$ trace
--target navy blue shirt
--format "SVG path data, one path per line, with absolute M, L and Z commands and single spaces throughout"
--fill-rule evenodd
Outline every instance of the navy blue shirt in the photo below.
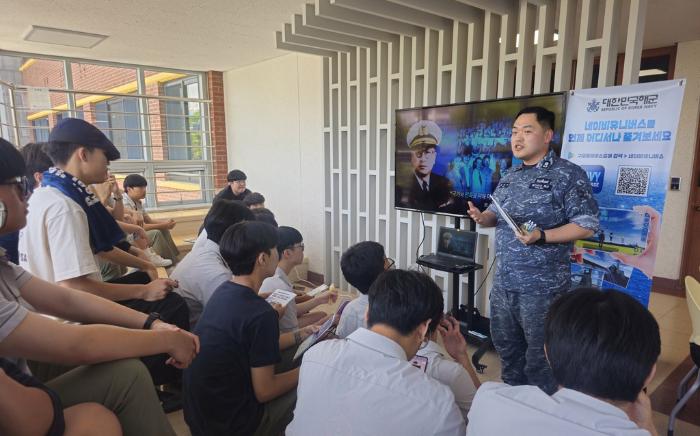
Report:
M 570 161 L 558 157 L 551 149 L 538 164 L 533 166 L 520 165 L 510 168 L 501 179 L 493 195 L 518 225 L 533 221 L 538 228 L 545 230 L 556 228 L 569 223 L 574 223 L 581 227 L 595 232 L 599 228 L 598 205 L 592 194 L 591 184 L 584 170 Z M 564 291 L 570 288 L 570 251 L 573 243 L 553 243 L 524 245 L 516 237 L 514 232 L 492 204 L 488 209 L 497 215 L 496 238 L 496 251 L 497 261 L 493 287 L 513 292 L 522 292 L 532 294 L 544 294 Z
M 0 236 L 0 246 L 6 250 L 6 254 L 9 260 L 13 263 L 18 265 L 19 263 L 18 249 L 19 231 L 17 231 L 4 235 Z
M 208 302 L 194 332 L 200 339 L 200 353 L 184 373 L 184 416 L 193 436 L 208 435 L 249 435 L 254 433 L 262 419 L 264 404 L 258 402 L 255 396 L 251 376 L 251 367 L 263 367 L 277 364 L 280 360 L 278 315 L 270 305 L 250 288 L 227 281 L 219 286 Z

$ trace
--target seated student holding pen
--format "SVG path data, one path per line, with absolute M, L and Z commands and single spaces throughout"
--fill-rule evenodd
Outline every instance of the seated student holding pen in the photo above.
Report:
M 3 361 L 2 367 L 8 379 L 0 376 L 4 394 L 12 391 L 18 394 L 9 402 L 0 401 L 0 434 L 12 434 L 20 429 L 24 430 L 36 425 L 39 433 L 47 433 L 53 422 L 60 426 L 60 412 L 80 403 L 100 403 L 116 415 L 125 435 L 170 435 L 174 434 L 158 402 L 151 378 L 141 362 L 130 358 L 162 353 L 169 353 L 168 364 L 182 368 L 188 366 L 199 349 L 198 339 L 189 333 L 144 314 L 88 293 L 56 285 L 33 276 L 22 268 L 7 261 L 0 249 L 0 356 L 11 358 L 13 364 Z M 23 179 L 24 163 L 20 153 L 8 142 L 0 139 L 0 200 L 6 212 L 0 222 L 0 235 L 21 229 L 26 223 L 26 185 Z M 25 359 L 68 365 L 82 365 L 43 385 L 27 375 Z M 108 414 L 102 408 L 90 407 L 93 420 L 104 420 L 105 434 L 115 434 Z M 34 313 L 39 312 L 64 319 L 91 325 L 66 324 Z M 30 416 L 15 408 L 20 404 L 32 404 Z M 65 415 L 67 426 L 73 417 L 73 412 Z
M 367 294 L 371 285 L 380 274 L 393 266 L 394 261 L 386 257 L 383 245 L 373 241 L 364 241 L 356 244 L 347 249 L 341 257 L 341 269 L 346 280 L 359 291 L 361 295 L 349 303 L 345 308 L 342 314 L 335 334 L 341 338 L 345 338 L 359 328 L 366 327 L 366 319 L 365 314 L 369 304 Z
M 263 280 L 273 275 L 278 263 L 277 230 L 267 223 L 242 221 L 232 226 L 223 235 L 219 243 L 221 255 L 231 270 L 232 278 L 221 284 L 211 297 L 194 330 L 201 340 L 201 352 L 190 368 L 184 372 L 184 416 L 193 436 L 233 434 L 238 435 L 276 435 L 283 431 L 290 420 L 296 397 L 295 389 L 299 373 L 297 369 L 275 374 L 275 367 L 281 360 L 280 350 L 297 345 L 314 330 L 310 327 L 280 336 L 277 311 L 257 293 Z

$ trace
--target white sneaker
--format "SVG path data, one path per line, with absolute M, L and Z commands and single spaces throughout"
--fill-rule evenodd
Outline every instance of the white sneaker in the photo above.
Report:
M 156 266 L 159 267 L 167 267 L 172 265 L 172 261 L 168 259 L 163 258 L 152 250 L 152 248 L 149 248 L 146 252 L 150 261 Z

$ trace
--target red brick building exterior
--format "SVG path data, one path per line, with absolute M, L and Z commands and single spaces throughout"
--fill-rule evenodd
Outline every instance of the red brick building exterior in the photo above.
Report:
M 223 80 L 223 72 L 210 71 L 205 74 L 209 103 L 209 114 L 211 129 L 211 155 L 214 187 L 219 189 L 226 184 L 226 175 L 228 171 Z M 109 92 L 124 94 L 138 94 L 136 69 L 113 66 L 69 62 L 72 79 L 73 89 L 78 91 Z M 28 59 L 20 69 L 23 79 L 23 85 L 59 89 L 65 89 L 64 62 L 55 60 Z M 149 125 L 146 129 L 149 136 L 152 160 L 169 160 L 168 138 L 166 122 L 166 101 L 153 98 L 147 100 L 148 119 Z M 68 109 L 66 93 L 50 92 L 51 108 L 41 111 L 27 113 L 27 119 L 21 122 L 30 125 L 41 119 L 48 119 L 48 127 L 43 121 L 42 126 L 52 128 Z M 153 71 L 144 71 L 146 86 L 144 94 L 150 96 L 166 96 L 165 87 L 194 76 L 185 74 Z M 86 121 L 97 124 L 98 111 L 104 115 L 104 103 L 119 98 L 98 94 L 75 94 L 76 108 Z M 205 90 L 199 89 L 199 99 Z M 102 110 L 96 107 L 102 103 Z

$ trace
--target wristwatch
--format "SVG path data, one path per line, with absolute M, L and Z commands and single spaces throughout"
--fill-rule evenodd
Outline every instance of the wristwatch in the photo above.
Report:
M 145 330 L 149 330 L 154 322 L 161 319 L 161 315 L 159 313 L 155 312 L 150 312 L 142 328 Z
M 538 240 L 536 242 L 535 240 L 535 245 L 543 245 L 547 242 L 545 232 L 542 228 L 538 229 L 540 232 L 540 236 Z

